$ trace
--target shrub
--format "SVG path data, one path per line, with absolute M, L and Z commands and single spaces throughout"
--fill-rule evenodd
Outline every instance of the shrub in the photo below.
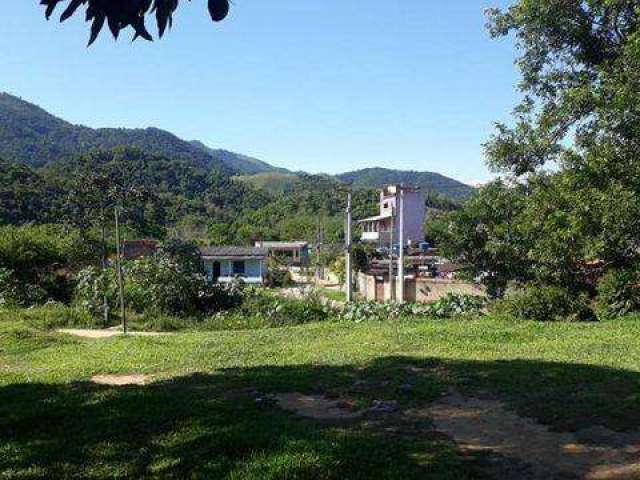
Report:
M 162 245 L 159 252 L 159 256 L 170 260 L 179 266 L 182 271 L 194 274 L 204 274 L 204 269 L 198 246 L 194 242 L 177 239 L 171 239 Z
M 16 320 L 20 320 L 35 328 L 46 330 L 51 330 L 61 328 L 91 328 L 96 326 L 95 318 L 83 309 L 71 307 L 55 302 L 49 302 L 41 306 L 34 307 L 9 311 L 10 315 Z
M 117 289 L 115 271 L 112 267 L 102 270 L 95 267 L 89 267 L 80 271 L 77 276 L 77 282 L 74 297 L 75 303 L 93 315 L 98 315 L 102 312 L 105 295 L 110 310 L 116 308 L 117 304 Z
M 529 285 L 525 287 L 509 290 L 504 298 L 494 305 L 494 311 L 522 319 L 541 321 L 591 321 L 596 319 L 595 314 L 589 306 L 587 294 L 575 294 L 562 287 L 542 285 Z
M 245 293 L 243 303 L 229 314 L 255 318 L 251 322 L 270 327 L 302 324 L 312 322 L 324 321 L 329 317 L 330 309 L 322 304 L 317 296 L 310 292 L 306 294 L 301 298 L 285 298 L 272 295 L 257 289 L 251 289 Z
M 284 288 L 292 286 L 293 282 L 291 274 L 288 270 L 277 269 L 275 270 L 269 270 L 266 277 L 265 283 L 267 287 L 274 288 Z
M 61 301 L 70 301 L 74 286 L 69 275 L 60 273 L 62 267 L 66 270 L 75 265 L 94 260 L 98 250 L 92 240 L 84 238 L 78 230 L 67 230 L 57 225 L 31 225 L 19 227 L 11 226 L 0 227 L 0 268 L 10 271 L 16 286 L 12 294 L 12 300 L 17 304 L 26 306 L 42 303 L 50 299 Z M 10 297 L 6 288 L 6 275 L 4 275 L 4 299 Z
M 596 307 L 599 317 L 606 319 L 610 319 L 617 318 L 632 313 L 640 311 L 640 276 L 637 270 L 627 269 L 613 270 L 604 275 L 599 282 L 597 288 L 598 294 L 596 303 Z
M 182 270 L 178 264 L 165 257 L 159 257 L 158 259 L 144 258 L 126 264 L 125 296 L 128 308 L 141 313 L 148 309 L 169 314 L 197 314 L 199 293 L 205 282 L 203 278 Z
M 204 276 L 185 270 L 178 264 L 163 256 L 156 259 L 145 258 L 126 263 L 122 268 L 125 279 L 125 301 L 128 309 L 140 314 L 145 313 L 185 316 L 194 316 L 207 314 L 235 307 L 241 302 L 242 286 L 237 284 L 226 286 L 208 284 Z M 106 297 L 110 309 L 117 312 L 118 304 L 118 292 L 115 269 L 111 268 L 103 270 L 93 267 L 80 271 L 74 298 L 78 304 L 96 316 L 103 310 L 103 298 Z
M 12 271 L 6 268 L 0 267 L 0 307 L 16 306 L 20 304 L 18 288 L 17 283 Z
M 4 306 L 7 307 L 28 306 L 45 303 L 48 297 L 48 292 L 40 286 L 18 280 L 12 270 L 0 267 L 0 307 Z
M 363 302 L 347 304 L 341 307 L 338 313 L 339 318 L 343 320 L 359 322 L 366 320 L 373 320 L 384 321 L 402 317 L 406 318 L 413 317 L 426 317 L 443 319 L 464 316 L 480 315 L 486 306 L 486 299 L 482 297 L 449 293 L 437 301 L 425 304 L 406 304 Z

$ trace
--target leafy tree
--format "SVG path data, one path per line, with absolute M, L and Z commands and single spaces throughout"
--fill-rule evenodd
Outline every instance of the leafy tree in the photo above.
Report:
M 453 260 L 466 266 L 470 277 L 481 277 L 491 295 L 498 296 L 502 294 L 510 281 L 524 282 L 533 276 L 532 263 L 528 257 L 528 252 L 531 247 L 531 239 L 523 229 L 520 220 L 526 207 L 527 195 L 525 186 L 510 187 L 499 180 L 483 188 L 460 210 L 434 219 L 430 222 L 429 229 L 438 241 L 445 255 Z
M 40 3 L 46 7 L 45 14 L 48 20 L 60 2 L 67 5 L 60 18 L 61 22 L 73 16 L 80 8 L 84 6 L 86 22 L 92 22 L 89 46 L 95 41 L 106 22 L 113 36 L 117 39 L 121 30 L 131 26 L 135 33 L 133 39 L 140 37 L 152 42 L 152 38 L 145 25 L 145 18 L 148 13 L 155 13 L 159 37 L 162 37 L 167 27 L 171 27 L 173 15 L 179 5 L 179 0 L 67 0 L 41 0 Z M 208 7 L 211 18 L 216 22 L 221 21 L 227 16 L 229 9 L 229 0 L 208 0 Z
M 520 0 L 504 11 L 490 11 L 491 33 L 496 37 L 513 33 L 521 55 L 517 62 L 522 74 L 523 101 L 516 107 L 514 125 L 497 124 L 497 131 L 486 145 L 487 160 L 493 168 L 510 176 L 514 187 L 492 185 L 485 188 L 460 211 L 441 218 L 441 236 L 450 255 L 468 263 L 472 271 L 495 278 L 499 288 L 508 280 L 534 279 L 575 292 L 591 288 L 586 281 L 585 266 L 596 259 L 606 266 L 624 267 L 637 264 L 640 253 L 640 207 L 637 200 L 640 190 L 640 8 L 636 0 L 600 0 L 578 1 L 548 0 Z
M 22 224 L 32 222 L 46 222 L 54 219 L 56 208 L 60 200 L 60 192 L 54 188 L 37 172 L 26 166 L 0 160 L 0 224 Z

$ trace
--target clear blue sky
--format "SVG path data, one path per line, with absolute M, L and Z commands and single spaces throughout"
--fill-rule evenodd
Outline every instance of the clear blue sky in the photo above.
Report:
M 509 4 L 507 0 L 235 0 L 231 15 L 223 24 L 210 23 L 205 0 L 182 1 L 172 29 L 165 38 L 152 44 L 140 40 L 131 45 L 129 31 L 115 43 L 106 29 L 91 49 L 85 49 L 89 28 L 79 16 L 61 25 L 56 21 L 46 22 L 37 0 L 5 0 L 0 28 L 0 89 L 34 102 L 69 121 L 95 127 L 162 127 L 186 139 L 199 139 L 209 145 L 252 155 L 286 168 L 332 173 L 372 166 L 435 171 L 466 181 L 488 179 L 481 146 L 492 130 L 492 121 L 506 120 L 517 99 L 513 46 L 510 40 L 491 40 L 485 30 L 484 8 Z

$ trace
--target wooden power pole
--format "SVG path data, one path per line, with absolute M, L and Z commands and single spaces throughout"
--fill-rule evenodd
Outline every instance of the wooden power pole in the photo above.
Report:
M 345 236 L 346 263 L 345 267 L 346 279 L 345 277 L 346 285 L 346 301 L 349 303 L 353 301 L 352 252 L 352 193 L 350 189 L 347 194 L 347 206 L 346 213 Z
M 122 260 L 121 241 L 119 219 L 119 209 L 116 205 L 115 210 L 115 222 L 116 244 L 116 257 L 117 273 L 119 296 L 119 301 L 120 305 L 123 331 L 125 335 L 127 332 L 127 327 L 126 312 L 124 296 L 124 281 L 122 267 Z

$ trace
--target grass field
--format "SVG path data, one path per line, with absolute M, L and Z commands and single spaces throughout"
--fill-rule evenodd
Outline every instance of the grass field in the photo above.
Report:
M 453 444 L 434 432 L 428 419 L 403 425 L 400 414 L 367 415 L 359 420 L 338 422 L 306 419 L 280 409 L 269 398 L 269 393 L 296 392 L 352 399 L 359 408 L 367 408 L 375 400 L 397 400 L 400 411 L 426 406 L 451 388 L 468 393 L 489 392 L 520 413 L 565 432 L 600 424 L 617 431 L 640 428 L 640 318 L 631 318 L 615 322 L 582 324 L 516 322 L 497 319 L 350 324 L 329 322 L 298 327 L 231 332 L 183 333 L 153 337 L 83 339 L 44 330 L 9 313 L 0 314 L 0 478 L 111 478 L 352 479 L 483 478 L 479 458 L 461 454 Z M 96 374 L 152 374 L 151 384 L 120 387 L 97 385 L 89 380 Z

